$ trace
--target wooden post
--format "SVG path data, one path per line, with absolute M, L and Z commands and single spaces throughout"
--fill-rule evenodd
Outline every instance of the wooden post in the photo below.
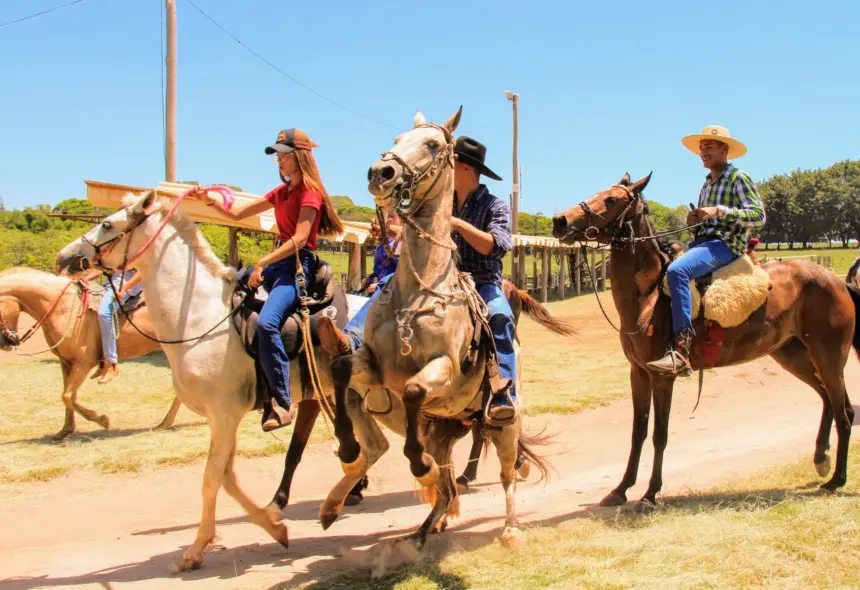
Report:
M 236 267 L 239 261 L 238 248 L 238 228 L 234 227 L 230 227 L 229 230 L 228 257 L 228 265 L 232 267 Z
M 582 271 L 581 267 L 582 261 L 582 252 L 581 248 L 577 248 L 575 256 L 576 263 L 575 276 L 575 288 L 577 296 L 581 295 L 581 275 Z
M 590 254 L 590 272 L 591 288 L 596 291 L 597 289 L 597 282 L 599 273 L 596 264 L 596 251 L 593 249 L 591 249 Z
M 537 290 L 538 286 L 538 270 L 537 257 L 535 249 L 533 247 L 532 251 L 533 261 L 533 281 L 534 289 Z
M 544 246 L 542 250 L 542 280 L 543 280 L 541 288 L 541 302 L 545 304 L 548 300 L 549 282 L 551 274 L 550 270 L 551 264 L 551 252 L 549 247 Z
M 177 42 L 176 19 L 176 0 L 165 0 L 166 8 L 167 49 L 166 58 L 166 95 L 165 114 L 166 118 L 165 139 L 165 177 L 167 182 L 176 182 L 177 178 L 176 169 L 176 115 L 177 93 Z
M 361 270 L 362 245 L 357 242 L 353 244 L 349 254 L 348 286 L 350 290 L 356 290 L 360 287 L 362 276 L 360 275 Z
M 515 283 L 519 289 L 523 289 L 525 286 L 525 270 L 526 264 L 525 247 L 520 245 L 518 255 L 518 262 L 517 267 L 518 275 L 516 278 Z
M 567 255 L 567 253 L 564 248 L 559 248 L 560 257 L 559 272 L 559 281 L 558 292 L 560 300 L 564 300 L 565 296 L 565 266 Z
M 605 250 L 601 250 L 600 255 L 600 274 L 599 285 L 600 291 L 606 291 L 606 261 Z
M 367 270 L 367 253 L 363 244 L 362 244 L 360 248 L 361 255 L 360 256 L 360 280 L 364 280 L 368 273 Z

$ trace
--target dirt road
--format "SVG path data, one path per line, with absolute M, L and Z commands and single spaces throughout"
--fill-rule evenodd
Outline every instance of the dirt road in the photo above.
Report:
M 294 484 L 292 502 L 285 512 L 290 526 L 291 548 L 285 550 L 244 519 L 241 509 L 223 491 L 219 497 L 219 532 L 224 548 L 207 553 L 203 570 L 170 576 L 169 567 L 193 539 L 199 517 L 202 464 L 129 476 L 74 476 L 43 483 L 4 486 L 0 500 L 0 586 L 11 589 L 51 587 L 100 588 L 259 588 L 285 582 L 297 584 L 320 579 L 338 570 L 362 565 L 364 550 L 380 540 L 409 533 L 425 518 L 429 508 L 417 503 L 400 439 L 392 438 L 392 449 L 371 472 L 371 486 L 361 506 L 348 508 L 329 531 L 322 531 L 315 518 L 321 500 L 341 471 L 328 443 L 309 448 Z M 690 488 L 702 488 L 801 456 L 809 456 L 811 480 L 814 475 L 811 459 L 821 403 L 810 389 L 782 371 L 768 359 L 738 367 L 725 369 L 707 378 L 703 400 L 695 416 L 691 415 L 695 399 L 694 379 L 682 380 L 677 386 L 664 472 L 666 494 L 682 494 Z M 552 524 L 581 517 L 621 478 L 629 449 L 631 410 L 628 399 L 615 404 L 573 416 L 542 416 L 528 419 L 527 428 L 534 431 L 546 425 L 556 440 L 546 450 L 555 469 L 549 483 L 520 483 L 517 507 L 523 524 Z M 500 535 L 505 503 L 498 480 L 498 464 L 493 455 L 481 465 L 478 485 L 462 499 L 462 514 L 444 534 L 432 536 L 427 548 L 432 553 L 490 543 Z M 241 483 L 260 504 L 268 501 L 280 475 L 282 458 L 238 459 L 237 467 Z M 647 485 L 652 453 L 649 439 L 643 457 L 639 481 L 630 497 L 636 500 Z M 860 400 L 854 384 L 860 383 L 860 364 L 852 357 L 847 368 L 848 389 Z M 468 444 L 457 447 L 458 473 L 462 467 Z

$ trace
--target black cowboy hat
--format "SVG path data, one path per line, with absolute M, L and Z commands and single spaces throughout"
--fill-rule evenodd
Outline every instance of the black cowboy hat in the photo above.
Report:
M 484 164 L 486 153 L 486 146 L 474 139 L 466 136 L 460 136 L 456 141 L 454 149 L 455 155 L 458 161 L 473 167 L 480 173 L 498 181 L 503 179 Z

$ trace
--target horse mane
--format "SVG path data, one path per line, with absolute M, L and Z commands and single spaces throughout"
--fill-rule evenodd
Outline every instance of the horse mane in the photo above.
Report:
M 4 277 L 9 275 L 18 274 L 28 273 L 33 274 L 51 274 L 38 269 L 27 267 L 22 267 L 16 266 L 0 271 L 0 277 Z

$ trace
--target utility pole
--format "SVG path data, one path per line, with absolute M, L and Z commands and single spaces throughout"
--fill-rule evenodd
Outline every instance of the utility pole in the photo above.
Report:
M 513 164 L 512 168 L 513 172 L 512 201 L 512 232 L 516 234 L 518 230 L 519 195 L 520 189 L 518 181 L 518 165 L 517 161 L 518 141 L 518 95 L 506 89 L 505 96 L 512 102 L 513 118 Z
M 167 71 L 166 82 L 166 118 L 165 141 L 165 176 L 167 182 L 176 182 L 177 178 L 176 171 L 176 113 L 177 91 L 177 41 L 176 18 L 176 0 L 165 0 L 167 16 L 166 28 L 167 32 L 167 43 L 166 66 Z

